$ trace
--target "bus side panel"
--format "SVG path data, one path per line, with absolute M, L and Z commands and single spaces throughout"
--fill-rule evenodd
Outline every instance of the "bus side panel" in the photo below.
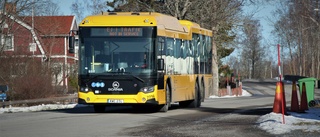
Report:
M 165 92 L 166 94 L 166 89 L 163 89 L 159 90 L 158 88 L 157 95 L 156 94 L 157 98 L 156 98 L 159 104 L 165 104 L 166 102 L 166 98 L 165 98 L 166 96 Z
M 172 101 L 175 102 L 183 101 L 187 100 L 191 100 L 195 98 L 195 90 L 194 92 L 195 86 L 195 82 L 196 80 L 195 75 L 173 75 L 172 77 L 171 75 L 173 85 L 172 90 L 173 90 L 172 95 Z

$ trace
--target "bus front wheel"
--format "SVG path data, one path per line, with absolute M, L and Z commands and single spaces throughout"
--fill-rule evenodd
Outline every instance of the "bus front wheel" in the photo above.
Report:
M 170 106 L 171 95 L 170 94 L 170 88 L 168 84 L 166 87 L 166 104 L 162 105 L 160 105 L 160 110 L 158 111 L 163 112 L 167 112 Z

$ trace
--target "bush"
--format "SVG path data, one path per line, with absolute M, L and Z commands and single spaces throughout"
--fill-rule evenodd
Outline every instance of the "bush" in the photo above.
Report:
M 74 73 L 71 73 L 69 79 L 68 78 L 69 82 L 69 89 L 68 87 L 69 91 L 67 92 L 72 93 L 76 93 L 78 88 L 78 77 L 76 72 L 72 72 Z
M 26 73 L 22 75 L 17 76 L 12 82 L 12 89 L 13 87 L 12 95 L 15 100 L 28 99 L 42 98 L 54 96 L 57 94 L 52 85 L 52 79 L 51 72 L 44 66 L 39 62 L 29 62 L 27 66 L 26 67 Z
M 57 95 L 56 94 L 56 93 L 53 89 L 51 79 L 47 78 L 49 77 L 45 75 L 40 75 L 34 76 L 30 75 L 26 75 L 16 79 L 15 79 L 14 83 L 17 85 L 13 85 L 14 92 L 13 90 L 14 95 L 13 96 L 15 100 L 29 99 L 44 98 Z
M 7 93 L 10 100 L 21 100 L 28 99 L 43 98 L 48 97 L 55 96 L 57 93 L 52 85 L 52 77 L 50 69 L 45 64 L 39 60 L 30 58 L 15 58 L 11 56 L 6 57 L 8 58 L 0 58 L 0 84 L 9 85 L 9 92 Z

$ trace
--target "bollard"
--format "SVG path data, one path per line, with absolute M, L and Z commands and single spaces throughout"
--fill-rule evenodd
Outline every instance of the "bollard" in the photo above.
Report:
M 284 93 L 283 82 L 277 82 L 276 85 L 276 91 L 274 101 L 273 108 L 273 112 L 276 113 L 280 113 L 287 114 L 286 109 L 286 105 Z
M 303 81 L 302 87 L 302 91 L 301 100 L 300 107 L 299 111 L 302 112 L 306 112 L 304 111 L 309 109 L 308 108 L 307 96 L 305 83 Z
M 292 94 L 291 99 L 291 111 L 294 112 L 298 112 L 299 110 L 298 93 L 297 95 L 296 83 L 297 82 L 293 81 L 292 86 L 292 92 L 291 96 Z

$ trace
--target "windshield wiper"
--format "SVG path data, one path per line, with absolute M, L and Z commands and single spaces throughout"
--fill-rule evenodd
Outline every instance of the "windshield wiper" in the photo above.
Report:
M 117 72 L 114 71 L 112 72 L 104 72 L 104 74 L 131 74 L 131 72 L 125 72 L 115 71 Z
M 129 74 L 136 79 L 144 83 L 144 80 L 138 77 L 131 74 L 131 72 L 123 72 L 120 71 L 116 72 L 109 72 L 107 73 L 118 74 Z
M 144 83 L 144 80 L 136 76 L 132 75 L 131 76 Z

